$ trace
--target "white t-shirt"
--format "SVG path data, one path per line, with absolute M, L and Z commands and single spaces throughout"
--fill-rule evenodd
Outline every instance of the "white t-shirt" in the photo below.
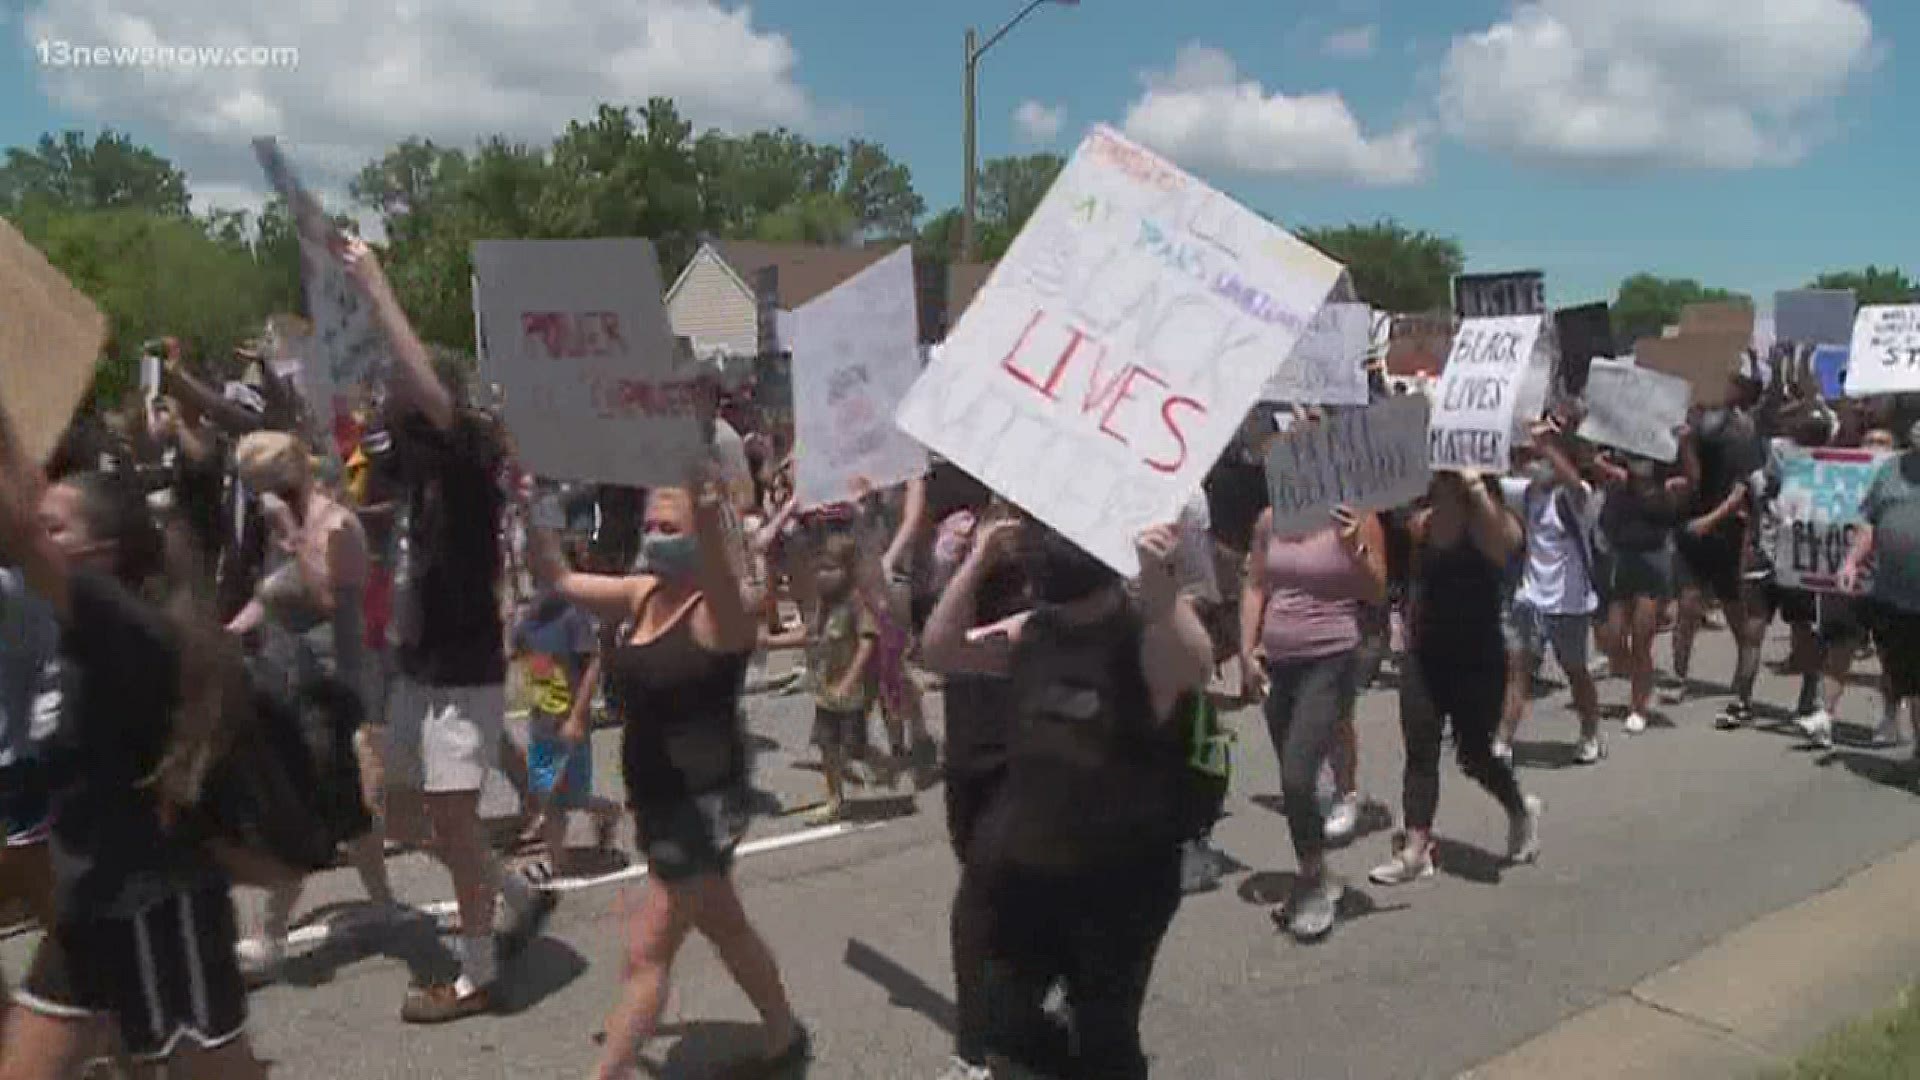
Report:
M 1597 502 L 1590 486 L 1582 484 L 1583 501 L 1570 492 L 1564 501 L 1553 496 L 1558 487 L 1551 483 L 1536 484 L 1525 478 L 1507 477 L 1500 482 L 1505 501 L 1524 524 L 1526 536 L 1526 567 L 1516 597 L 1548 615 L 1589 615 L 1599 606 L 1581 546 L 1585 542 L 1590 550 Z M 1558 503 L 1568 502 L 1583 520 L 1563 524 Z

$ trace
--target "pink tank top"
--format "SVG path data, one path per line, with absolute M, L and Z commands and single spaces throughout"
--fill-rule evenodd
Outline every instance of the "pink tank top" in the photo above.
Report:
M 1332 527 L 1301 538 L 1270 538 L 1264 558 L 1268 597 L 1263 619 L 1262 642 L 1268 660 L 1300 660 L 1327 657 L 1355 648 L 1359 644 L 1358 601 L 1366 593 L 1367 579 L 1346 552 Z

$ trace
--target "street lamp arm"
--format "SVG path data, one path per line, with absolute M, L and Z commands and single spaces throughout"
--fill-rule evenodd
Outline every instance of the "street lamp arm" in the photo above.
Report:
M 975 49 L 969 59 L 969 63 L 977 63 L 981 56 L 1039 7 L 1052 0 L 1031 0 L 1026 6 L 991 35 Z

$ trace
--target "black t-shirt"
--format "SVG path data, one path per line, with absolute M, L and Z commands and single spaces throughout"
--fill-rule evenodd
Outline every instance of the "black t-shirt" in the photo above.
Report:
M 1703 425 L 1697 444 L 1701 473 L 1701 484 L 1694 503 L 1696 513 L 1706 513 L 1724 501 L 1737 483 L 1745 482 L 1765 461 L 1764 443 L 1751 416 L 1741 411 L 1728 409 L 1723 422 Z
M 1249 550 L 1256 522 L 1269 503 L 1268 485 L 1263 465 L 1244 458 L 1233 448 L 1207 474 L 1204 482 L 1212 533 L 1216 541 L 1234 551 L 1243 553 Z
M 60 918 L 71 922 L 107 915 L 126 915 L 175 888 L 220 881 L 220 875 L 202 846 L 183 830 L 170 833 L 161 827 L 157 799 L 149 781 L 167 750 L 180 693 L 177 645 L 161 614 L 106 576 L 82 570 L 71 581 L 71 614 L 62 633 L 60 720 L 39 749 L 51 784 L 52 860 Z
M 196 459 L 182 450 L 175 453 L 171 483 L 174 508 L 191 532 L 204 566 L 211 572 L 216 568 L 230 534 L 235 531 L 228 525 L 225 501 L 226 469 L 229 448 L 222 441 L 214 446 L 204 459 Z
M 401 671 L 419 682 L 439 686 L 483 686 L 503 683 L 507 675 L 497 591 L 502 573 L 499 534 L 504 499 L 498 478 L 504 455 L 487 419 L 461 410 L 448 430 L 441 431 L 415 413 L 393 427 L 394 447 L 403 481 L 408 511 L 406 593 L 401 599 L 399 660 Z
M 1640 461 L 1629 464 L 1629 480 L 1607 490 L 1600 517 L 1600 528 L 1614 550 L 1633 552 L 1654 552 L 1664 548 L 1683 515 L 1677 498 L 1667 493 L 1664 486 L 1672 471 L 1655 463 Z
M 1007 678 L 959 673 L 946 679 L 943 700 L 947 742 L 945 757 L 948 768 L 961 776 L 987 774 L 1004 766 L 1012 705 L 1012 685 Z M 1010 617 L 1030 607 L 1025 576 L 1017 566 L 1007 562 L 993 569 L 982 583 L 976 596 L 976 623 L 985 626 Z

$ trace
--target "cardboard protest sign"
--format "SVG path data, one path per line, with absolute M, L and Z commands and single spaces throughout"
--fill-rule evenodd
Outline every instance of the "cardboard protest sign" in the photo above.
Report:
M 1845 383 L 1846 394 L 1853 397 L 1920 391 L 1920 305 L 1870 306 L 1861 308 L 1851 336 L 1850 360 Z
M 479 241 L 474 245 L 475 305 L 486 333 L 490 370 L 504 389 L 507 420 L 527 469 L 547 478 L 647 487 L 683 484 L 690 465 L 702 451 L 697 367 L 687 350 L 677 349 L 663 307 L 659 266 L 651 243 L 643 239 Z
M 1544 273 L 1530 270 L 1526 271 L 1480 274 L 1460 274 L 1453 279 L 1454 314 L 1461 319 L 1467 319 L 1545 314 Z
M 1845 397 L 1845 387 L 1851 352 L 1848 346 L 1822 345 L 1814 350 L 1811 362 L 1814 375 L 1818 380 L 1822 397 L 1830 401 Z
M 1774 538 L 1774 567 L 1777 583 L 1784 587 L 1840 594 L 1837 578 L 1863 522 L 1862 504 L 1877 474 L 1891 455 L 1858 449 L 1811 449 L 1787 447 L 1781 460 L 1781 487 L 1773 507 L 1781 522 Z M 1871 564 L 1862 575 L 1860 594 L 1871 592 Z
M 30 460 L 42 461 L 52 452 L 91 383 L 107 333 L 107 321 L 95 305 L 60 273 L 8 222 L 0 218 L 0 408 L 4 408 L 22 454 Z
M 1372 310 L 1364 303 L 1329 303 L 1323 306 L 1296 345 L 1292 354 L 1266 382 L 1260 400 L 1270 402 L 1334 405 L 1366 405 L 1370 399 L 1364 363 L 1372 341 Z
M 921 372 L 911 248 L 905 246 L 794 312 L 790 349 L 797 436 L 805 452 L 796 455 L 796 489 L 802 508 L 856 499 L 856 480 L 881 490 L 925 474 L 928 464 L 924 449 L 893 425 L 893 413 Z
M 1467 320 L 1460 327 L 1435 394 L 1435 408 L 1429 436 L 1430 465 L 1437 470 L 1472 469 L 1499 473 L 1508 470 L 1517 412 L 1527 376 L 1533 370 L 1543 317 L 1531 315 Z
M 1745 302 L 1712 302 L 1686 305 L 1680 315 L 1679 331 L 1681 335 L 1723 333 L 1737 333 L 1751 341 L 1755 320 L 1753 308 Z
M 1430 477 L 1426 440 L 1430 406 L 1423 395 L 1404 395 L 1381 400 L 1365 409 L 1335 414 L 1316 424 L 1298 427 L 1269 445 L 1265 466 L 1273 514 L 1272 531 L 1276 536 L 1297 536 L 1327 527 L 1331 510 L 1343 504 L 1357 511 L 1386 510 L 1409 503 L 1426 492 Z
M 1553 318 L 1560 354 L 1559 379 L 1561 387 L 1570 395 L 1579 396 L 1586 386 L 1589 366 L 1595 358 L 1615 356 L 1616 350 L 1609 306 L 1605 301 L 1559 310 Z
M 1774 330 L 1778 340 L 1807 344 L 1841 344 L 1851 341 L 1855 320 L 1856 298 L 1852 290 L 1803 289 L 1776 292 L 1774 307 Z
M 1691 386 L 1683 379 L 1642 367 L 1630 361 L 1597 360 L 1592 366 L 1585 394 L 1587 414 L 1576 434 L 1589 441 L 1668 463 L 1676 460 L 1680 449 L 1674 430 L 1684 423 L 1691 401 Z
M 1694 402 L 1704 407 L 1714 407 L 1725 404 L 1731 395 L 1731 380 L 1739 369 L 1750 338 L 1746 332 L 1723 331 L 1697 334 L 1683 334 L 1672 337 L 1643 339 L 1636 344 L 1635 355 L 1641 367 L 1681 377 L 1692 386 Z
M 1173 522 L 1257 399 L 1264 381 L 1293 350 L 1342 272 L 1340 265 L 1144 148 L 1103 125 L 1090 132 L 901 406 L 897 420 L 905 431 L 1122 573 L 1136 573 L 1135 539 L 1145 527 Z

